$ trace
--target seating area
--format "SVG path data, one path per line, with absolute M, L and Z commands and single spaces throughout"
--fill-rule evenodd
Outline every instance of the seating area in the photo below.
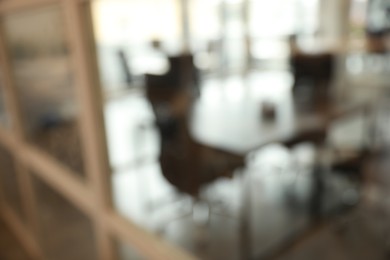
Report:
M 0 234 L 0 258 L 49 260 L 224 259 L 229 260 L 390 259 L 390 181 L 389 177 L 390 145 L 390 44 L 390 0 L 174 0 L 87 0 L 2 0 L 0 4 L 0 215 Z
M 192 107 L 190 122 L 166 108 L 158 113 L 149 98 L 141 92 L 121 99 L 120 103 L 112 99 L 105 116 L 118 119 L 117 123 L 111 120 L 108 129 L 108 142 L 129 134 L 129 128 L 134 134 L 134 146 L 128 146 L 128 154 L 136 151 L 131 147 L 144 147 L 133 155 L 134 161 L 126 167 L 120 167 L 114 174 L 113 185 L 116 207 L 125 216 L 136 220 L 142 225 L 161 234 L 164 238 L 189 250 L 199 256 L 218 259 L 234 255 L 231 259 L 242 259 L 242 251 L 251 252 L 251 257 L 266 256 L 302 237 L 304 233 L 323 225 L 323 221 L 337 222 L 340 214 L 347 214 L 358 206 L 364 195 L 363 182 L 369 178 L 366 169 L 373 155 L 366 146 L 369 130 L 365 126 L 367 106 L 359 103 L 325 113 L 324 107 L 317 108 L 318 114 L 306 112 L 301 114 L 297 125 L 293 99 L 291 85 L 292 73 L 254 73 L 250 75 L 253 84 L 234 76 L 227 80 L 210 79 L 201 85 L 200 98 L 186 103 Z M 266 101 L 275 105 L 276 113 L 274 120 L 262 120 L 261 104 Z M 126 112 L 131 123 L 122 134 L 118 129 L 123 120 L 118 115 Z M 139 194 L 132 189 L 135 181 L 149 190 Z M 199 214 L 208 220 L 208 226 L 201 225 L 196 221 Z M 242 229 L 246 224 L 250 231 L 246 238 Z M 267 86 L 274 85 L 273 91 L 263 91 Z M 221 82 L 232 88 L 221 88 Z M 220 240 L 225 236 L 231 236 L 229 240 Z M 160 205 L 150 208 L 142 205 Z M 226 247 L 233 251 L 219 250 Z M 283 76 L 285 80 L 274 80 Z M 165 225 L 163 232 L 160 225 Z
M 155 73 L 144 73 L 144 86 L 117 98 L 107 99 L 105 109 L 107 138 L 113 171 L 114 206 L 121 214 L 173 244 L 185 249 L 201 259 L 308 259 L 319 247 L 314 243 L 324 243 L 336 251 L 325 255 L 323 259 L 349 259 L 356 254 L 358 246 L 343 236 L 343 230 L 354 229 L 354 219 L 364 222 L 375 219 L 365 204 L 372 176 L 385 174 L 386 170 L 377 172 L 372 168 L 388 146 L 388 141 L 377 139 L 386 119 L 378 117 L 388 108 L 382 105 L 387 87 L 386 65 L 382 64 L 376 78 L 368 85 L 358 81 L 359 76 L 350 65 L 355 54 L 345 51 L 348 43 L 342 42 L 329 48 L 317 34 L 310 40 L 304 35 L 286 37 L 285 43 L 291 54 L 283 59 L 271 59 L 254 62 L 254 57 L 247 57 L 247 64 L 236 71 L 234 53 L 226 53 L 211 67 L 206 68 L 207 58 L 218 57 L 218 50 L 170 55 L 165 54 L 165 69 Z M 387 247 L 368 244 L 367 254 L 379 259 L 385 259 Z M 218 46 L 222 48 L 228 43 L 221 39 Z M 363 58 L 369 60 L 372 54 L 370 50 Z M 123 127 L 123 113 L 129 122 Z M 159 54 L 164 52 L 160 41 L 158 47 Z M 343 240 L 346 244 L 338 247 L 337 240 Z M 382 236 L 376 231 L 370 230 L 374 236 Z M 370 220 L 360 220 L 365 213 Z M 197 63 L 201 53 L 204 61 Z M 386 51 L 381 57 L 386 60 Z M 120 140 L 129 140 L 124 145 Z M 357 234 L 367 230 L 356 230 Z

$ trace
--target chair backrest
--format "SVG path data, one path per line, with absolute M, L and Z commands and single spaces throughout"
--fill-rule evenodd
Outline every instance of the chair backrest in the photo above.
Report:
M 170 68 L 166 74 L 160 75 L 146 74 L 145 76 L 147 91 L 147 96 L 152 104 L 164 102 L 171 102 L 172 99 L 176 97 L 177 94 L 187 91 L 191 94 L 191 89 L 197 81 L 197 73 L 195 67 L 193 63 L 193 56 L 189 54 L 184 55 L 168 57 Z
M 315 80 L 329 80 L 333 77 L 334 67 L 334 55 L 327 53 L 319 54 L 312 55 L 308 54 L 298 54 L 291 57 L 290 61 L 293 71 L 295 77 L 298 78 L 306 77 L 311 78 Z
M 178 56 L 174 56 L 168 57 L 170 68 L 168 74 L 171 75 L 173 81 L 177 84 L 182 86 L 183 87 L 188 87 L 196 81 L 197 73 L 197 71 L 194 65 L 193 55 L 191 54 L 185 54 Z

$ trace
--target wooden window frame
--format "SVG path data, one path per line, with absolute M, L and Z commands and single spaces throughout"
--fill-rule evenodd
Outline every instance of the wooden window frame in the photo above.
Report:
M 114 238 L 128 244 L 136 250 L 138 254 L 148 259 L 194 259 L 191 255 L 173 246 L 119 215 L 113 208 L 111 203 L 110 174 L 105 135 L 101 93 L 93 39 L 92 21 L 90 11 L 90 0 L 1 0 L 0 5 L 0 15 L 2 16 L 15 12 L 56 4 L 60 6 L 64 15 L 64 22 L 76 79 L 76 98 L 80 105 L 80 125 L 83 155 L 85 161 L 86 177 L 85 181 L 78 177 L 69 169 L 46 153 L 28 143 L 25 137 L 21 113 L 9 55 L 7 50 L 1 23 L 0 26 L 0 65 L 4 78 L 4 94 L 6 102 L 6 110 L 12 120 L 11 130 L 0 128 L 0 144 L 6 148 L 14 157 L 17 165 L 16 170 L 18 184 L 21 191 L 22 205 L 27 221 L 23 222 L 6 204 L 0 193 L 0 213 L 30 255 L 35 259 L 44 259 L 43 252 L 39 242 L 37 218 L 38 211 L 36 197 L 33 190 L 32 177 L 38 178 L 58 192 L 91 220 L 96 238 L 96 246 L 100 260 L 117 259 L 113 241 Z

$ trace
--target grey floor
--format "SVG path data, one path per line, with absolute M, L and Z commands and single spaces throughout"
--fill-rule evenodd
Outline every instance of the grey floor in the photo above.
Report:
M 193 253 L 202 259 L 240 259 L 242 255 L 240 220 L 244 179 L 249 182 L 251 200 L 250 227 L 250 241 L 251 255 L 255 257 L 266 256 L 278 249 L 290 238 L 312 227 L 308 212 L 310 195 L 313 188 L 312 177 L 309 169 L 313 162 L 315 150 L 309 145 L 304 145 L 292 152 L 276 144 L 270 145 L 255 153 L 256 160 L 249 162 L 246 168 L 237 170 L 234 178 L 221 180 L 212 184 L 204 190 L 203 195 L 210 201 L 216 201 L 222 205 L 222 213 L 213 209 L 207 224 L 197 222 L 197 216 L 207 215 L 201 204 L 192 214 L 188 214 L 193 204 L 188 196 L 178 193 L 163 177 L 157 159 L 159 152 L 157 130 L 151 127 L 154 119 L 150 106 L 142 94 L 135 92 L 130 94 L 108 100 L 105 109 L 107 136 L 113 175 L 112 179 L 113 197 L 116 208 L 122 215 L 171 242 Z M 210 117 L 221 115 L 225 111 L 220 107 L 236 107 L 228 113 L 248 116 L 257 111 L 255 107 L 250 107 L 264 101 L 286 102 L 283 98 L 292 82 L 288 73 L 268 72 L 256 74 L 251 84 L 243 84 L 238 79 L 233 77 L 223 84 L 211 83 L 203 88 L 200 101 Z M 349 203 L 354 204 L 357 200 L 356 187 L 344 178 L 330 173 L 327 181 L 329 190 L 324 201 L 324 212 L 331 212 L 341 204 Z M 323 228 L 300 246 L 285 252 L 289 252 L 285 259 L 310 259 L 311 250 L 322 250 L 320 245 L 344 247 L 335 240 L 342 238 L 329 227 Z M 335 124 L 333 138 L 337 142 L 350 149 L 356 148 L 356 143 L 360 143 L 363 134 L 360 130 L 364 123 L 358 115 L 357 117 Z M 291 170 L 291 158 L 302 157 L 304 167 L 297 176 L 297 170 Z M 340 259 L 355 259 L 350 254 L 344 252 Z M 351 248 L 342 248 L 347 252 L 361 247 L 355 245 Z M 322 259 L 332 259 L 330 255 L 324 254 Z M 380 250 L 374 249 L 370 253 L 381 254 Z M 352 195 L 345 194 L 344 190 L 352 190 Z M 220 127 L 217 122 L 212 129 Z M 132 259 L 124 254 L 123 259 Z M 159 229 L 164 225 L 164 231 Z M 371 259 L 382 259 L 375 257 Z

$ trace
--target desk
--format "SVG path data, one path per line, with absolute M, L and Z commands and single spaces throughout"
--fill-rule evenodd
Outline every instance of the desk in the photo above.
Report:
M 193 138 L 202 144 L 244 157 L 270 143 L 287 143 L 301 136 L 303 142 L 306 134 L 312 132 L 326 134 L 328 127 L 339 118 L 346 117 L 356 113 L 365 113 L 370 103 L 367 99 L 357 100 L 353 98 L 336 102 L 325 102 L 316 106 L 305 108 L 293 97 L 291 90 L 291 79 L 288 74 L 278 73 L 268 75 L 262 75 L 261 80 L 255 75 L 235 76 L 225 79 L 212 79 L 204 84 L 203 91 L 205 95 L 195 102 L 190 122 Z M 250 259 L 252 239 L 251 233 L 251 205 L 253 205 L 250 193 L 251 189 L 247 180 L 243 189 L 245 192 L 242 204 L 241 243 L 242 259 Z M 323 194 L 323 184 L 322 171 L 313 174 L 316 191 L 312 194 L 311 207 L 312 216 L 317 216 Z M 274 102 L 276 110 L 276 117 L 274 122 L 268 122 L 262 118 L 261 107 L 262 102 Z
M 195 102 L 190 122 L 193 137 L 200 143 L 238 155 L 244 156 L 250 152 L 270 143 L 286 143 L 299 136 L 308 132 L 326 130 L 336 119 L 367 108 L 369 100 L 344 99 L 338 102 L 326 102 L 313 107 L 303 107 L 293 97 L 291 91 L 291 77 L 287 74 L 280 73 L 263 77 L 263 81 L 256 80 L 256 75 L 236 76 L 221 80 L 215 79 L 206 82 L 203 91 L 214 93 L 214 98 L 208 100 L 209 93 L 203 98 Z M 276 117 L 273 123 L 262 118 L 261 106 L 264 101 L 275 103 Z

